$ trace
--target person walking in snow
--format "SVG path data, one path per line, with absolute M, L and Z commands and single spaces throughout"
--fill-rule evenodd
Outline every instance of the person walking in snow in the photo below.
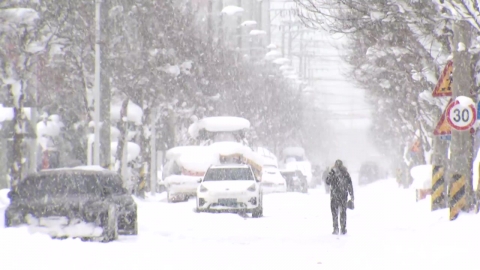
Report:
M 353 187 L 351 179 L 346 167 L 343 164 L 341 160 L 337 160 L 334 167 L 330 171 L 328 176 L 326 180 L 326 184 L 330 186 L 331 208 L 334 229 L 333 234 L 338 234 L 339 232 L 338 223 L 339 213 L 340 211 L 340 217 L 341 233 L 346 235 L 346 219 L 347 203 L 351 203 L 352 209 L 354 198 Z M 350 195 L 351 202 L 348 202 L 348 195 Z

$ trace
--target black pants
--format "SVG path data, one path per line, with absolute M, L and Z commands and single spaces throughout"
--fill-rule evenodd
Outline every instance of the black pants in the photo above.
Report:
M 346 229 L 346 218 L 347 204 L 347 200 L 337 199 L 331 199 L 331 209 L 333 221 L 333 225 L 334 229 L 338 229 L 338 217 L 340 211 L 340 224 L 342 229 Z

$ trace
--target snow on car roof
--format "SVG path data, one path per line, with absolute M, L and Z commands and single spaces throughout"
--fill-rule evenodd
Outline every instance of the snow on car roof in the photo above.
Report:
M 210 167 L 211 169 L 214 168 L 212 169 L 223 168 L 249 168 L 250 166 L 246 164 L 223 164 L 219 165 L 215 165 Z
M 240 154 L 242 155 L 248 151 L 252 151 L 249 148 L 244 145 L 240 143 L 236 142 L 224 141 L 226 142 L 219 142 L 213 143 L 207 147 L 211 148 L 214 151 L 221 155 L 228 156 L 236 154 Z
M 115 172 L 104 168 L 100 166 L 92 165 L 84 165 L 86 166 L 66 167 L 61 168 L 49 169 L 42 170 L 38 173 L 42 173 L 61 172 L 68 172 L 77 171 L 94 172 L 113 173 L 117 173 Z
M 250 121 L 244 118 L 239 117 L 227 116 L 218 116 L 216 117 L 207 117 L 200 120 L 190 125 L 188 129 L 188 133 L 189 133 L 191 137 L 196 138 L 200 130 L 204 129 L 210 132 L 230 132 L 237 131 L 250 128 Z
M 181 155 L 186 153 L 187 154 L 194 152 L 205 151 L 204 149 L 207 147 L 203 146 L 197 146 L 192 145 L 188 146 L 180 146 L 174 147 L 168 150 L 167 150 L 165 158 L 169 160 L 176 159 L 181 156 Z
M 284 149 L 283 150 L 283 155 L 286 156 L 290 155 L 299 156 L 304 156 L 305 154 L 305 150 L 301 147 L 288 147 Z

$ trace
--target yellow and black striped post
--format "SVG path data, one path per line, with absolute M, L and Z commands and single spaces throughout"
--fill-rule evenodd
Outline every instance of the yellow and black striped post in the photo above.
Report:
M 440 166 L 433 166 L 432 177 L 431 203 L 431 211 L 434 211 L 439 209 L 443 209 L 447 207 L 446 203 L 445 194 L 445 186 L 444 167 Z
M 466 176 L 458 174 L 454 174 L 452 177 L 452 181 L 449 188 L 449 196 L 450 216 L 450 220 L 455 220 L 458 216 L 460 212 L 466 207 Z

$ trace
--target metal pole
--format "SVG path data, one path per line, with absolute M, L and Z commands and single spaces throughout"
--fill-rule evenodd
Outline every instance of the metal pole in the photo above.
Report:
M 471 25 L 466 21 L 456 21 L 453 26 L 454 34 L 453 40 L 454 44 L 453 57 L 453 70 L 452 93 L 453 100 L 459 96 L 471 97 L 474 90 L 474 82 L 472 74 L 471 61 L 471 56 L 467 50 L 471 44 Z M 473 137 L 469 130 L 465 131 L 458 131 L 452 128 L 451 151 L 449 179 L 450 184 L 453 184 L 452 174 L 458 174 L 465 177 L 465 185 L 466 209 L 469 209 L 473 203 L 472 174 L 473 144 Z
M 94 120 L 95 124 L 94 137 L 94 152 L 93 164 L 100 166 L 100 109 L 101 99 L 100 95 L 101 87 L 101 82 L 100 78 L 101 70 L 100 56 L 101 58 L 100 43 L 101 42 L 100 35 L 101 31 L 100 26 L 100 16 L 101 0 L 96 0 L 95 3 L 96 7 L 95 8 L 95 62 L 94 101 Z

